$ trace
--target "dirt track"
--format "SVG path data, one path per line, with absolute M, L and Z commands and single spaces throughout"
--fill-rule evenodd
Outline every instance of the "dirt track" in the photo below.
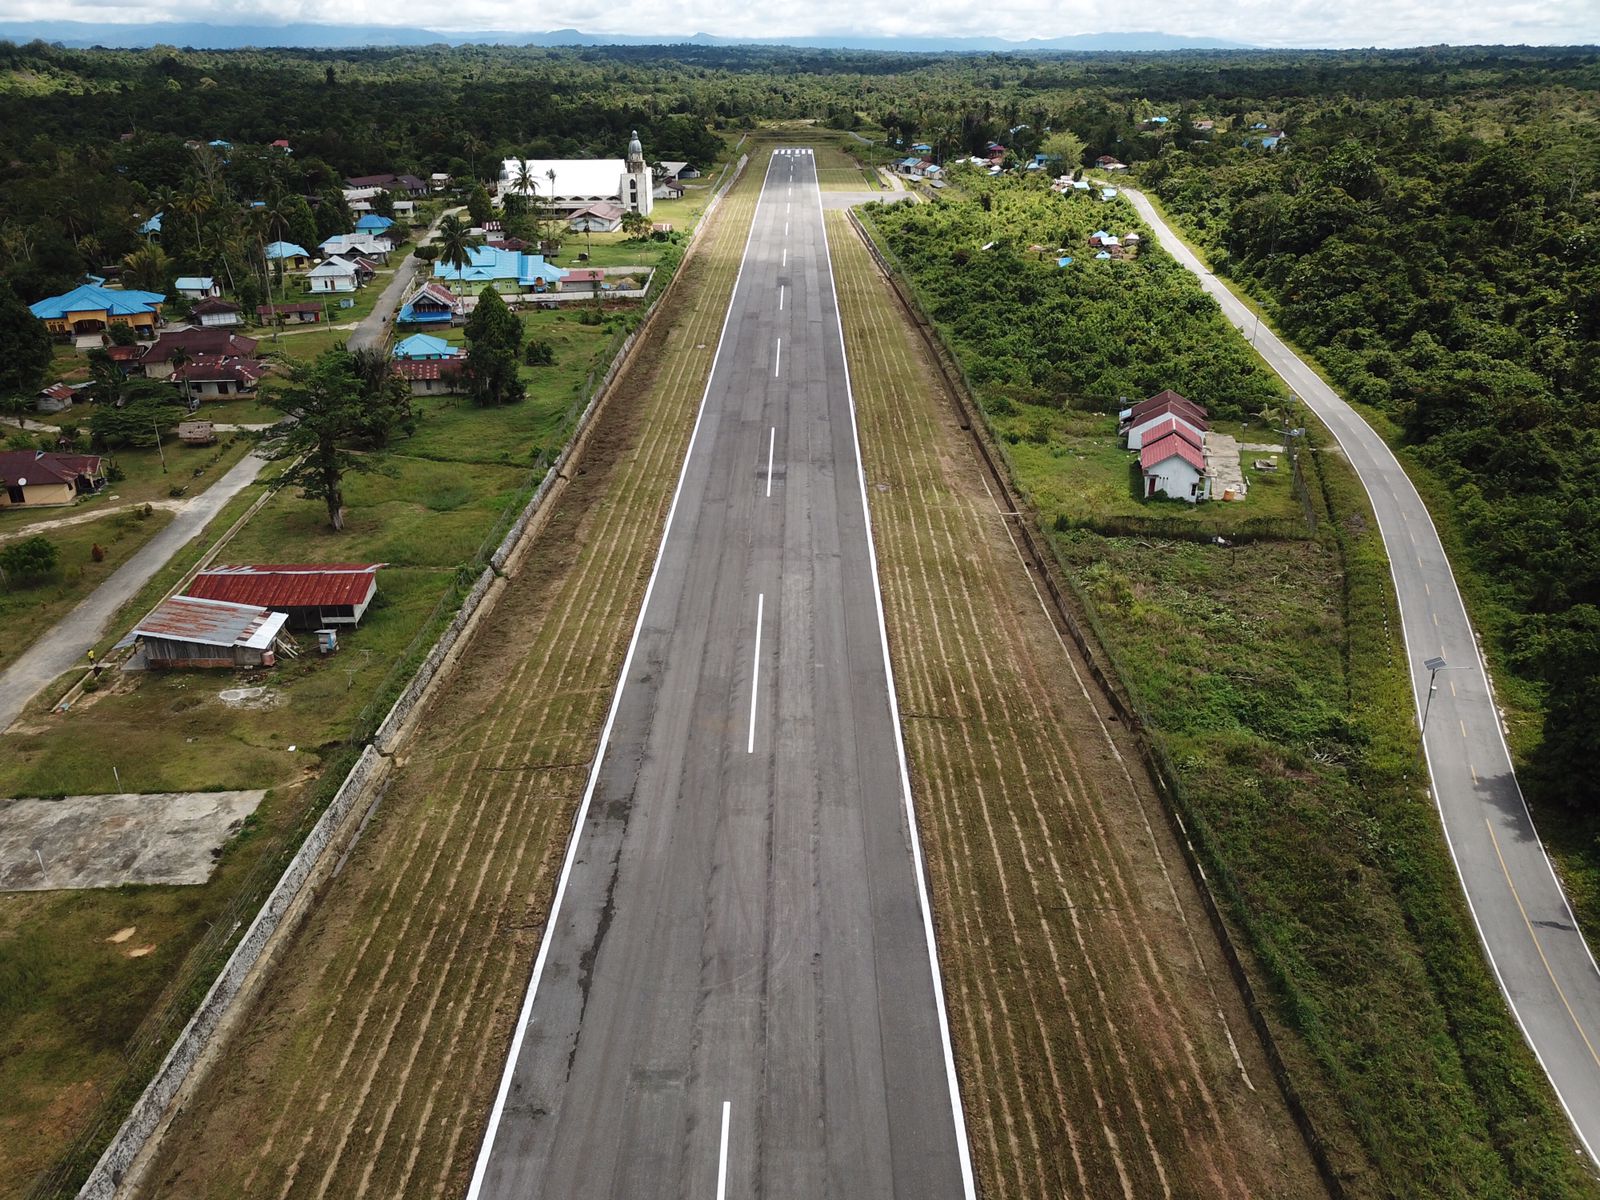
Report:
M 663 339 L 645 349 L 621 378 L 567 489 L 494 610 L 473 637 L 457 673 L 426 714 L 374 821 L 273 973 L 234 1044 L 168 1134 L 144 1194 L 192 1197 L 445 1197 L 462 1192 L 498 1078 L 575 808 L 646 579 L 715 345 L 764 165 L 764 156 L 729 195 L 673 299 L 680 306 Z
M 940 379 L 843 213 L 828 219 L 855 390 L 897 682 L 931 882 L 968 1125 L 983 1195 L 990 1197 L 1306 1197 L 1324 1193 L 1306 1148 L 1286 1111 L 1129 739 L 1084 686 L 1081 666 L 1039 600 Z

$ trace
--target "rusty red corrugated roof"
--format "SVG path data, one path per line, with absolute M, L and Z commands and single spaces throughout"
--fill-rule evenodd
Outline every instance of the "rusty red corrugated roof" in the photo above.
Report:
M 284 615 L 256 605 L 232 603 L 188 596 L 176 596 L 163 601 L 136 626 L 118 645 L 125 646 L 140 637 L 176 640 L 216 646 L 265 648 L 270 645 L 285 621 Z
M 375 573 L 386 563 L 334 563 L 330 564 L 264 564 L 215 566 L 198 574 L 187 590 L 188 596 L 238 603 L 260 605 L 271 608 L 352 606 L 363 603 L 375 588 Z
M 1147 470 L 1174 456 L 1182 458 L 1203 474 L 1205 467 L 1202 451 L 1175 433 L 1169 433 L 1155 441 L 1144 443 L 1140 453 L 1140 462 L 1142 470 Z

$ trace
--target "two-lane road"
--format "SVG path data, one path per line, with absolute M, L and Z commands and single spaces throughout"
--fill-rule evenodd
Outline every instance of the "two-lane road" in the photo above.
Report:
M 679 488 L 575 833 L 469 1196 L 509 1200 L 597 1197 L 900 1197 L 933 1200 L 973 1195 L 889 671 L 846 364 L 813 157 L 808 150 L 778 150 L 771 159 Z
M 1439 536 L 1417 491 L 1382 437 L 1271 331 L 1177 239 L 1141 193 L 1123 190 L 1175 259 L 1194 273 L 1237 328 L 1250 333 L 1260 354 L 1334 434 L 1369 494 L 1392 568 L 1420 723 L 1425 719 L 1424 744 L 1435 798 L 1464 889 L 1493 969 L 1516 1017 L 1592 1158 L 1600 1147 L 1600 974 L 1540 843 L 1514 773 L 1482 657 Z M 1429 660 L 1444 659 L 1431 701 Z

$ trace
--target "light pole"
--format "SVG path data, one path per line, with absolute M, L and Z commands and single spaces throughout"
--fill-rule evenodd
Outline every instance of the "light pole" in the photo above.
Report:
M 1470 667 L 1457 666 L 1452 668 L 1443 657 L 1433 657 L 1424 661 L 1423 665 L 1430 673 L 1430 682 L 1418 735 L 1425 738 L 1428 716 L 1431 709 L 1431 701 L 1437 687 L 1437 676 L 1441 671 L 1470 669 Z

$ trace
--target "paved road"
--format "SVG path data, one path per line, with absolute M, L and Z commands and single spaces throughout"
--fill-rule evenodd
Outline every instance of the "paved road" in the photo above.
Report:
M 114 614 L 129 600 L 238 493 L 252 482 L 267 463 L 252 452 L 178 512 L 173 520 L 135 553 L 0 674 L 0 731 L 9 727 L 30 700 L 53 679 L 76 665 L 83 665 L 86 652 L 103 637 Z
M 1234 325 L 1250 334 L 1263 357 L 1335 435 L 1369 493 L 1388 554 L 1399 600 L 1419 722 L 1425 718 L 1425 747 L 1435 797 L 1454 858 L 1488 956 L 1514 1012 L 1592 1158 L 1600 1140 L 1600 973 L 1539 841 L 1513 771 L 1484 664 L 1441 542 L 1418 493 L 1390 450 L 1374 430 L 1264 325 L 1257 330 L 1255 316 L 1175 237 L 1141 193 L 1122 188 L 1174 258 L 1197 275 Z M 1437 656 L 1447 661 L 1429 705 L 1430 674 L 1422 663 Z
M 373 346 L 381 347 L 386 344 L 389 324 L 412 286 L 419 268 L 425 264 L 408 253 L 385 288 L 371 313 L 353 326 L 353 331 L 347 341 L 347 348 L 352 351 Z M 444 216 L 450 213 L 459 213 L 464 209 L 460 206 L 442 211 L 417 244 L 425 245 L 432 240 Z M 427 268 L 431 273 L 432 265 L 427 263 Z
M 825 1195 L 930 1200 L 973 1195 L 931 952 L 931 931 L 908 814 L 907 785 L 889 679 L 843 348 L 812 155 L 807 151 L 774 154 L 662 548 L 611 715 L 469 1196 L 511 1200 L 681 1196 L 814 1200 Z

